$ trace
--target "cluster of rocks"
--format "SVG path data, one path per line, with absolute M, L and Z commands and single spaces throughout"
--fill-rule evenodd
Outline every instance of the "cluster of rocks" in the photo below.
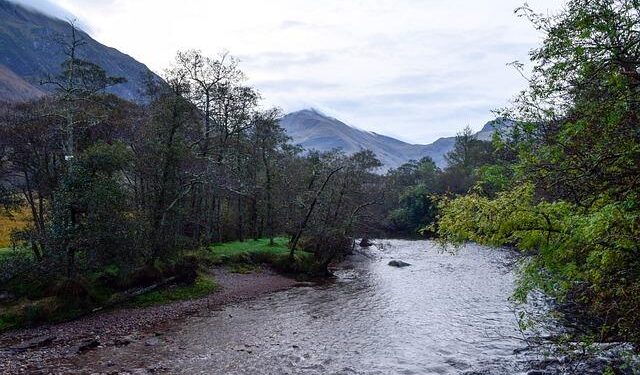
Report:
M 564 346 L 555 348 L 556 354 L 532 364 L 533 369 L 527 373 L 531 375 L 570 374 L 591 375 L 599 375 L 608 373 L 608 371 L 614 371 L 615 374 L 626 375 L 635 375 L 640 373 L 640 355 L 637 354 L 632 344 L 628 343 L 596 343 L 588 345 L 575 343 Z

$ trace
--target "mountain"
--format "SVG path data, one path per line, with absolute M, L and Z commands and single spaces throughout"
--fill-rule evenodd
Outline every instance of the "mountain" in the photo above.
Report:
M 45 95 L 45 92 L 41 88 L 36 87 L 17 75 L 11 70 L 5 66 L 0 65 L 0 100 L 15 101 L 24 101 Z
M 282 118 L 280 124 L 295 143 L 300 145 L 307 150 L 327 151 L 338 148 L 349 154 L 368 149 L 375 153 L 386 169 L 395 168 L 410 160 L 418 160 L 426 156 L 431 157 L 440 168 L 446 166 L 445 154 L 452 150 L 455 143 L 455 137 L 441 138 L 428 145 L 411 144 L 386 136 L 352 127 L 334 118 L 325 115 L 315 109 L 306 109 L 288 114 Z M 482 130 L 475 134 L 478 139 L 485 140 L 490 140 L 494 131 L 508 123 L 503 121 L 496 120 L 486 123 Z
M 41 86 L 40 81 L 49 75 L 57 75 L 61 70 L 61 63 L 65 60 L 64 47 L 60 42 L 70 35 L 70 26 L 68 22 L 52 17 L 6 0 L 0 0 L 0 100 L 11 101 L 21 101 L 41 96 L 53 87 Z M 127 55 L 113 48 L 108 47 L 96 41 L 83 31 L 79 30 L 79 36 L 86 42 L 78 50 L 78 57 L 101 66 L 109 75 L 126 78 L 128 82 L 111 87 L 108 91 L 124 99 L 132 101 L 142 101 L 146 78 L 151 72 L 146 66 Z M 154 75 L 155 79 L 161 79 Z

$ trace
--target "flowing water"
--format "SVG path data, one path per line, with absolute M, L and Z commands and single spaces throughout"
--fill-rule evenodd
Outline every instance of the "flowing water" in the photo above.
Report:
M 462 248 L 454 255 L 444 252 L 433 242 L 392 240 L 362 251 L 352 257 L 335 272 L 338 279 L 325 285 L 294 288 L 252 300 L 229 305 L 218 311 L 209 311 L 205 316 L 193 317 L 172 332 L 172 341 L 179 350 L 162 353 L 161 358 L 168 358 L 163 365 L 170 373 L 293 374 L 502 374 L 528 373 L 528 355 L 520 352 L 526 345 L 518 328 L 514 305 L 508 301 L 514 287 L 514 256 L 511 252 L 471 245 Z M 411 263 L 409 267 L 397 268 L 387 265 L 393 258 Z

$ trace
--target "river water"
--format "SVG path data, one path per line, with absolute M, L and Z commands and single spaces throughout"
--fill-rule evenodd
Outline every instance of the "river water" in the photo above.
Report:
M 526 347 L 510 297 L 514 287 L 514 253 L 473 245 L 464 246 L 454 255 L 443 251 L 433 241 L 381 241 L 378 246 L 360 251 L 337 269 L 335 282 L 317 286 L 301 287 L 226 306 L 222 309 L 191 318 L 172 333 L 173 347 L 180 350 L 157 354 L 167 359 L 161 366 L 170 373 L 285 374 L 508 374 L 528 373 L 532 352 L 520 350 Z M 412 264 L 404 269 L 387 265 L 391 259 L 399 259 Z

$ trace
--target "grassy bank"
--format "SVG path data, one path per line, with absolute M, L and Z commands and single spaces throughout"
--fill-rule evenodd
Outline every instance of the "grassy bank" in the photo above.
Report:
M 296 275 L 301 277 L 318 275 L 324 271 L 316 262 L 312 253 L 296 249 L 293 259 L 290 258 L 289 239 L 285 237 L 275 237 L 272 245 L 267 238 L 255 240 L 238 241 L 220 244 L 212 245 L 202 250 L 202 256 L 214 265 L 223 265 L 233 272 L 245 273 L 253 271 L 262 265 L 266 264 L 283 273 Z
M 207 246 L 184 254 L 176 259 L 160 262 L 136 270 L 123 270 L 114 265 L 105 267 L 71 283 L 67 280 L 35 277 L 28 272 L 13 279 L 0 289 L 0 293 L 6 291 L 12 296 L 0 302 L 0 331 L 43 323 L 69 320 L 100 307 L 110 307 L 121 305 L 141 307 L 204 297 L 218 288 L 210 267 L 220 266 L 228 268 L 231 272 L 246 273 L 253 272 L 266 265 L 280 272 L 305 279 L 322 273 L 312 253 L 297 250 L 292 261 L 287 238 L 277 237 L 271 245 L 269 239 L 239 241 Z M 29 258 L 35 267 L 35 261 L 27 249 L 0 248 L 0 262 L 6 265 L 16 258 Z M 147 288 L 150 290 L 138 295 Z

